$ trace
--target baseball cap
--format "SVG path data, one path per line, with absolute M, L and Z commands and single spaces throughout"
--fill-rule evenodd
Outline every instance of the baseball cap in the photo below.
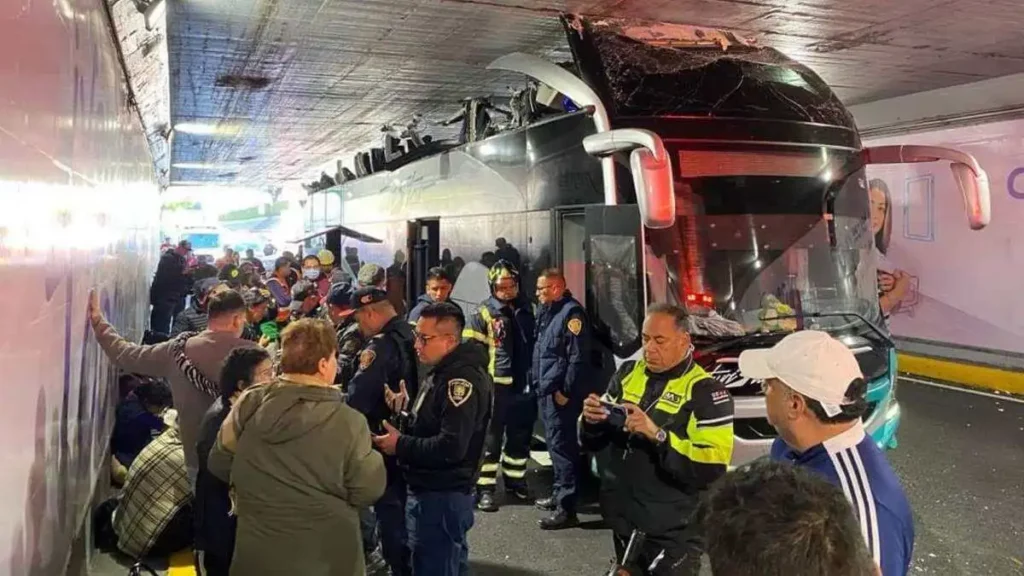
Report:
M 332 284 L 327 295 L 326 302 L 330 305 L 342 308 L 351 309 L 352 303 L 353 289 L 348 282 Z M 351 313 L 352 310 L 346 310 L 346 313 Z
M 369 263 L 362 266 L 359 271 L 357 276 L 358 284 L 363 287 L 376 286 L 382 283 L 385 278 L 385 270 L 380 265 Z
M 354 311 L 364 307 L 379 302 L 387 300 L 387 293 L 383 290 L 371 286 L 362 288 L 354 292 L 351 298 L 351 305 Z
M 842 406 L 853 403 L 857 400 L 844 397 L 852 381 L 864 377 L 852 351 L 845 345 L 824 332 L 815 330 L 804 330 L 788 335 L 771 348 L 746 350 L 739 355 L 739 370 L 744 377 L 762 380 L 775 377 L 795 391 L 820 403 L 828 416 L 833 417 L 842 412 Z
M 309 297 L 319 295 L 316 286 L 311 282 L 304 280 L 300 280 L 291 288 L 291 295 L 292 301 L 289 308 L 294 311 L 299 310 L 304 300 Z

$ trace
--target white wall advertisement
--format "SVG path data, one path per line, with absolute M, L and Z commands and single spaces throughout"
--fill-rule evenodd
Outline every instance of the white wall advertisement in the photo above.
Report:
M 990 183 L 992 220 L 988 228 L 973 232 L 968 225 L 961 196 L 946 163 L 870 166 L 868 172 L 876 246 L 882 255 L 878 273 L 882 306 L 888 313 L 892 335 L 942 343 L 1024 353 L 1024 147 L 1024 119 L 869 140 L 864 145 L 912 144 L 933 145 L 955 148 L 974 155 L 988 175 Z

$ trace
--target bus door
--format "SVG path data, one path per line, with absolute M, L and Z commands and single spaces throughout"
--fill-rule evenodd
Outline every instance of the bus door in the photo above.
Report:
M 580 303 L 587 307 L 586 280 L 586 236 L 585 213 L 583 207 L 571 207 L 555 209 L 553 237 L 557 239 L 553 246 L 553 260 L 562 271 L 565 277 L 567 288 Z
M 439 220 L 435 218 L 429 218 L 408 221 L 408 258 L 406 278 L 406 287 L 407 301 L 410 309 L 414 306 L 415 300 L 424 292 L 428 271 L 431 267 L 438 266 L 440 262 L 440 233 Z
M 624 205 L 598 205 L 585 207 L 583 215 L 584 230 L 583 247 L 585 265 L 586 307 L 592 323 L 595 341 L 606 351 L 620 360 L 628 358 L 640 349 L 640 335 L 645 309 L 643 266 L 643 237 L 639 210 L 636 204 Z M 616 365 L 607 354 L 600 363 L 604 372 L 613 371 Z M 609 374 L 602 374 L 601 382 L 607 381 Z

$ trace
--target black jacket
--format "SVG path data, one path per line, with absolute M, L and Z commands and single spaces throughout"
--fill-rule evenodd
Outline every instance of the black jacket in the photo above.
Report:
M 150 298 L 152 303 L 175 301 L 186 296 L 189 290 L 190 278 L 185 274 L 186 264 L 186 259 L 172 249 L 164 252 L 160 257 L 150 289 Z
M 347 385 L 347 403 L 365 416 L 373 433 L 382 432 L 381 422 L 389 418 L 392 413 L 385 400 L 384 385 L 389 386 L 396 394 L 400 389 L 400 381 L 405 380 L 407 392 L 413 398 L 418 391 L 417 362 L 414 347 L 414 338 L 411 328 L 399 315 L 385 324 L 380 333 L 368 340 L 359 355 L 357 370 Z
M 727 390 L 692 361 L 688 359 L 665 373 L 654 373 L 646 370 L 642 360 L 625 362 L 615 374 L 603 399 L 612 403 L 630 402 L 647 411 L 654 423 L 668 433 L 668 441 L 658 444 L 604 424 L 592 425 L 582 421 L 580 443 L 586 450 L 597 453 L 598 466 L 601 471 L 601 513 L 616 534 L 627 535 L 636 527 L 650 535 L 665 535 L 679 532 L 686 527 L 703 489 L 726 473 L 733 447 L 733 401 Z
M 218 397 L 202 418 L 197 445 L 199 468 L 196 480 L 194 507 L 195 544 L 196 548 L 222 559 L 230 561 L 234 550 L 237 521 L 235 517 L 230 515 L 231 505 L 229 494 L 229 485 L 212 474 L 207 465 L 209 454 L 215 443 L 220 428 L 230 411 L 231 406 Z
M 421 294 L 417 299 L 415 304 L 408 314 L 407 319 L 409 323 L 414 326 L 417 322 L 423 309 L 434 302 L 427 294 Z
M 493 384 L 485 369 L 487 358 L 484 348 L 468 342 L 461 344 L 440 362 L 428 375 L 419 394 L 411 405 L 415 416 L 410 432 L 399 437 L 395 452 L 410 489 L 414 491 L 448 491 L 469 492 L 475 485 L 487 429 L 490 421 L 493 398 Z
M 591 391 L 587 385 L 587 360 L 589 356 L 589 322 L 582 306 L 567 291 L 561 300 L 538 307 L 536 341 L 533 352 L 532 365 L 533 384 L 539 397 L 551 395 L 558 391 L 566 396 L 580 401 Z
M 347 391 L 347 385 L 357 371 L 359 354 L 365 343 L 357 322 L 350 316 L 336 327 L 338 354 L 338 372 L 335 383 L 340 385 L 343 391 Z

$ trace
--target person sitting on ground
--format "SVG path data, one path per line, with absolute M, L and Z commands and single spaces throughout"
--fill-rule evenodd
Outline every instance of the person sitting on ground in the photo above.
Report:
M 111 440 L 113 479 L 115 485 L 123 485 L 128 469 L 142 450 L 166 429 L 162 414 L 172 405 L 171 391 L 167 383 L 160 379 L 146 378 L 134 388 L 116 408 L 115 424 Z
M 180 419 L 180 433 L 189 470 L 189 477 L 193 481 L 198 470 L 195 443 L 201 418 L 219 394 L 219 386 L 215 383 L 224 359 L 230 351 L 239 346 L 255 347 L 253 343 L 240 338 L 245 322 L 245 304 L 241 295 L 231 289 L 210 296 L 207 308 L 209 320 L 208 329 L 200 333 L 187 332 L 161 344 L 141 346 L 123 339 L 105 319 L 100 308 L 98 293 L 90 292 L 88 315 L 97 341 L 110 361 L 117 366 L 129 372 L 164 378 L 168 381 Z
M 875 576 L 879 573 L 864 542 L 853 510 L 841 491 L 815 474 L 785 463 L 760 460 L 726 475 L 711 487 L 703 496 L 696 513 L 697 522 L 704 527 L 705 546 L 713 576 Z
M 113 527 L 119 549 L 133 559 L 166 557 L 193 544 L 192 493 L 186 469 L 185 456 L 176 413 L 170 410 L 166 417 L 168 428 L 145 447 L 129 468 L 121 498 L 113 513 Z
M 771 450 L 771 458 L 810 468 L 835 485 L 841 487 L 856 511 L 864 538 L 873 557 L 885 576 L 903 576 L 908 573 L 914 545 L 913 514 L 898 477 L 873 439 L 865 433 L 863 419 L 868 409 L 866 394 L 867 386 L 853 352 L 844 344 L 823 331 L 805 330 L 788 335 L 771 348 L 742 351 L 739 358 L 739 368 L 744 377 L 763 381 L 768 422 L 780 433 Z
M 268 384 L 250 388 L 239 398 L 221 428 L 208 460 L 210 472 L 233 487 L 238 521 L 235 551 L 231 567 L 231 576 L 282 574 L 310 576 L 356 575 L 365 573 L 358 510 L 375 502 L 385 491 L 385 468 L 380 454 L 372 449 L 368 424 L 363 416 L 345 404 L 333 384 L 336 374 L 336 336 L 328 321 L 303 318 L 290 324 L 282 334 L 281 376 Z
M 228 355 L 220 374 L 221 395 L 204 415 L 200 428 L 197 450 L 200 464 L 195 493 L 195 549 L 203 552 L 203 564 L 207 576 L 228 576 L 235 543 L 236 520 L 231 511 L 231 504 L 228 484 L 211 474 L 207 466 L 207 461 L 219 430 L 233 405 L 245 389 L 271 381 L 273 377 L 273 366 L 269 355 L 265 350 L 257 348 L 237 348 Z

